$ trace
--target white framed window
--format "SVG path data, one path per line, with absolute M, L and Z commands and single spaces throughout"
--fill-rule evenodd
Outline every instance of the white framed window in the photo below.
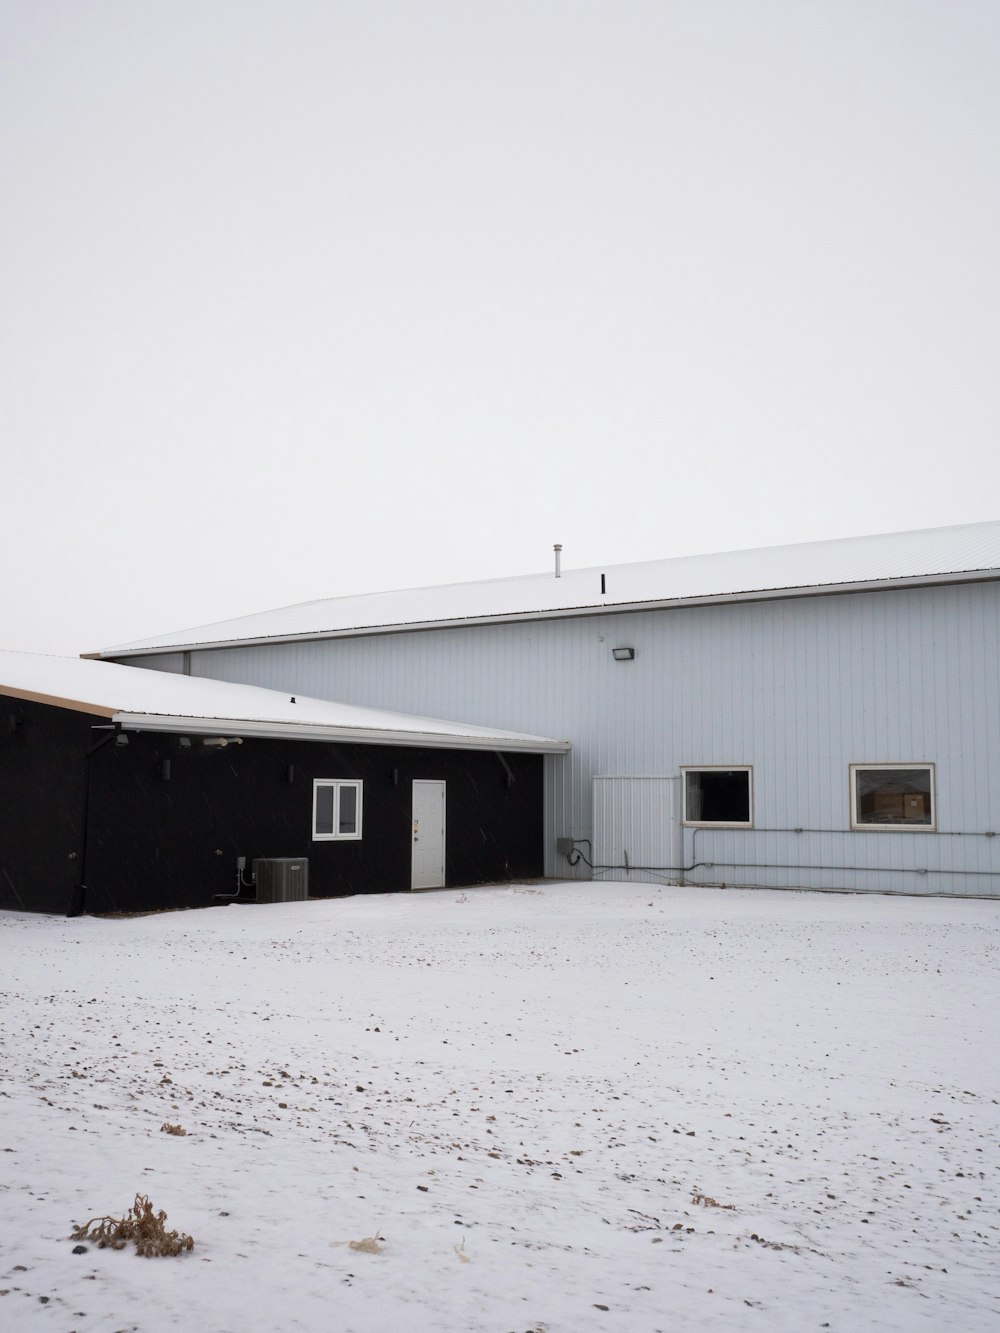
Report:
M 877 829 L 881 831 L 934 831 L 936 827 L 935 788 L 935 766 L 931 763 L 890 763 L 850 765 L 851 828 L 856 829 Z
M 313 805 L 312 838 L 317 841 L 336 840 L 360 840 L 362 836 L 362 792 L 363 784 L 361 780 L 339 780 L 316 779 L 313 784 Z
M 698 767 L 682 767 L 683 821 L 685 825 L 740 828 L 753 827 L 752 767 L 743 765 L 707 765 Z

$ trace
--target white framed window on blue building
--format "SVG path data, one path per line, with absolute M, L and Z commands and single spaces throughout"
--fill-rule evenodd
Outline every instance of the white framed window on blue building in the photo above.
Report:
M 936 827 L 935 786 L 935 766 L 931 763 L 906 763 L 891 762 L 874 764 L 850 764 L 851 825 L 854 830 L 877 829 L 881 831 L 934 831 Z
M 313 818 L 312 837 L 315 841 L 338 840 L 360 840 L 362 836 L 362 794 L 363 784 L 361 780 L 315 779 L 313 785 Z

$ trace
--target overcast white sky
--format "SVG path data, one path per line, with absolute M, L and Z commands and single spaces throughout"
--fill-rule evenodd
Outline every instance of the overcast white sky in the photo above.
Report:
M 569 567 L 1000 517 L 1000 338 L 1000 4 L 990 0 L 224 0 L 0 0 L 0 503 L 0 646 L 72 653 L 309 598 L 548 569 L 556 540 Z

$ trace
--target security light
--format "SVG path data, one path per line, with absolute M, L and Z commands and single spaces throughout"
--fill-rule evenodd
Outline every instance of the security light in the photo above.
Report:
M 616 647 L 611 650 L 615 661 L 629 661 L 635 659 L 635 649 L 632 647 Z

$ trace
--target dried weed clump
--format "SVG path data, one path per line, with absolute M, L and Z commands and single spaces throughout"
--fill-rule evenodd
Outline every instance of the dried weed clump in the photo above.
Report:
M 185 1128 L 179 1124 L 173 1124 L 166 1122 L 161 1125 L 161 1131 L 170 1135 L 177 1136 L 186 1136 L 187 1132 Z
M 384 1248 L 380 1243 L 381 1237 L 377 1231 L 374 1237 L 367 1237 L 360 1240 L 355 1240 L 348 1242 L 350 1249 L 357 1252 L 376 1254 L 383 1253 Z
M 166 1213 L 162 1210 L 155 1214 L 149 1197 L 137 1194 L 133 1205 L 121 1219 L 107 1216 L 92 1219 L 72 1232 L 70 1238 L 77 1241 L 90 1240 L 100 1248 L 123 1249 L 130 1240 L 135 1243 L 137 1254 L 146 1257 L 172 1256 L 193 1248 L 193 1237 L 174 1230 L 165 1230 Z
M 697 1192 L 692 1195 L 692 1204 L 699 1205 L 709 1208 L 716 1208 L 724 1210 L 735 1211 L 735 1205 L 719 1203 L 716 1199 L 709 1195 Z

